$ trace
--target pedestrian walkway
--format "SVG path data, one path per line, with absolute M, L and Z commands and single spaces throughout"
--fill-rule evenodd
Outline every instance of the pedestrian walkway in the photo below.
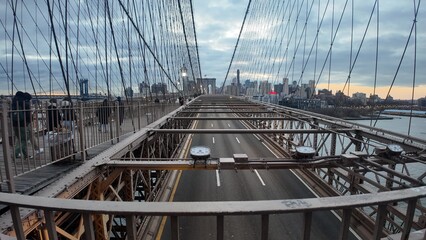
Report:
M 61 176 L 83 163 L 81 151 L 80 137 L 81 131 L 76 131 L 76 135 L 74 138 L 74 149 L 59 160 L 53 159 L 55 154 L 52 154 L 53 148 L 51 144 L 46 141 L 46 134 L 37 134 L 37 138 L 41 144 L 39 145 L 44 148 L 42 153 L 38 154 L 29 143 L 28 151 L 32 158 L 12 158 L 12 171 L 14 174 L 14 181 L 15 191 L 22 194 L 31 195 L 53 182 Z M 98 131 L 98 124 L 92 121 L 83 126 L 84 138 L 84 146 L 86 157 L 86 161 L 96 156 L 121 140 L 131 135 L 136 131 L 168 113 L 176 109 L 179 105 L 174 104 L 166 106 L 162 105 L 157 105 L 158 109 L 155 108 L 147 109 L 141 114 L 139 114 L 140 118 L 126 118 L 120 127 L 114 120 L 111 121 L 109 130 L 106 133 Z M 3 180 L 6 178 L 5 173 L 5 157 L 3 144 L 6 142 L 2 141 L 0 149 L 0 174 Z M 0 192 L 9 192 L 8 181 L 1 181 L 0 186 Z M 9 147 L 10 155 L 13 149 Z

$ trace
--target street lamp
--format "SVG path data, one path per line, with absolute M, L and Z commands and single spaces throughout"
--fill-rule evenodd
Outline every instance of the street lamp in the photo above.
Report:
M 187 84 L 188 86 L 187 79 L 187 69 L 184 64 L 183 67 L 179 70 L 181 71 L 182 85 L 183 95 L 186 95 L 187 93 Z
M 183 67 L 181 69 L 181 76 L 183 77 L 187 77 L 187 69 L 184 64 Z

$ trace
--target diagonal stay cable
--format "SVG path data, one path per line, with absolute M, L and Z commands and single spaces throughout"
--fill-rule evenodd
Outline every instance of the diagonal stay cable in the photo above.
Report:
M 406 53 L 416 25 L 418 13 L 420 8 L 420 2 L 419 0 L 417 7 L 417 8 L 415 11 L 413 23 L 412 23 L 410 31 L 402 54 L 397 68 L 392 80 L 391 84 L 388 91 L 386 95 L 385 102 L 386 102 L 390 95 L 390 93 L 392 89 L 395 82 L 396 78 L 397 77 Z M 376 126 L 377 123 L 383 110 L 381 110 L 377 115 L 373 126 Z
M 56 31 L 54 26 L 53 19 L 53 4 L 51 10 L 51 5 L 49 0 L 47 0 L 48 9 L 50 22 L 51 24 L 51 29 L 50 29 L 53 35 L 54 43 L 55 41 L 55 46 L 57 53 L 58 59 L 60 66 L 62 75 L 65 83 L 67 83 L 67 79 L 62 60 L 59 48 Z M 70 95 L 69 86 L 70 85 L 66 84 L 66 88 L 68 97 L 71 98 Z
M 190 0 L 191 13 L 193 26 L 194 35 L 196 48 L 197 59 L 198 63 L 199 73 L 199 77 L 202 78 L 202 74 L 200 62 L 200 58 L 198 46 L 196 31 L 195 24 L 193 9 L 193 5 L 192 0 Z M 194 77 L 195 79 L 195 76 Z
M 194 82 L 195 82 L 195 77 L 192 62 L 191 56 L 188 43 L 187 34 L 186 32 L 184 19 L 183 17 L 181 4 L 180 0 L 178 0 L 178 6 L 180 14 L 181 21 L 182 23 L 182 27 L 184 35 L 185 43 L 186 43 L 186 47 L 191 69 Z M 183 94 L 185 95 L 185 91 Z
M 36 98 L 38 98 L 37 97 L 33 81 L 31 76 L 31 72 L 26 57 L 23 45 L 23 43 L 18 27 L 16 19 L 17 19 L 16 14 L 16 8 L 17 2 L 15 2 L 16 5 L 13 4 L 13 0 L 12 3 L 12 9 L 14 17 L 14 28 L 16 28 L 16 30 L 21 49 L 22 54 L 26 69 L 28 73 L 31 84 L 32 87 Z
M 236 50 L 238 46 L 239 41 L 243 30 L 244 29 L 244 25 L 249 11 L 250 7 L 252 1 L 250 0 L 249 0 L 243 21 L 239 34 L 231 59 L 230 63 L 229 64 L 227 72 L 224 80 L 220 91 L 220 94 L 222 94 L 230 69 L 232 65 Z
M 144 43 L 144 44 L 153 57 L 155 61 L 159 66 L 166 76 L 170 82 L 176 89 L 181 95 L 182 93 L 166 71 L 158 59 L 149 45 L 143 36 L 133 19 L 125 8 L 121 0 L 119 0 L 119 4 L 121 8 L 122 8 L 126 15 L 129 19 L 131 23 L 135 29 L 137 33 Z

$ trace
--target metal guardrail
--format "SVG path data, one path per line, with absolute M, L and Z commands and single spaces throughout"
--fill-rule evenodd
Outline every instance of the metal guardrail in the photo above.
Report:
M 216 216 L 218 225 L 217 233 L 218 239 L 223 239 L 223 224 L 225 215 L 258 215 L 262 216 L 262 226 L 264 239 L 266 239 L 268 234 L 267 230 L 269 223 L 269 214 L 277 212 L 281 214 L 296 212 L 303 213 L 306 219 L 303 225 L 305 229 L 304 233 L 305 239 L 309 239 L 310 228 L 312 213 L 318 210 L 326 210 L 337 209 L 343 213 L 343 223 L 341 233 L 343 239 L 349 228 L 349 216 L 359 209 L 356 208 L 367 206 L 375 208 L 376 218 L 376 237 L 379 239 L 381 231 L 383 224 L 377 223 L 379 221 L 386 222 L 389 218 L 389 214 L 391 214 L 391 205 L 386 205 L 390 202 L 399 202 L 404 200 L 408 200 L 408 207 L 403 209 L 407 211 L 404 220 L 406 223 L 401 229 L 406 237 L 410 230 L 420 228 L 415 226 L 415 222 L 414 212 L 418 213 L 416 209 L 416 203 L 418 198 L 424 200 L 425 188 L 412 188 L 417 190 L 419 194 L 412 198 L 404 192 L 394 191 L 386 196 L 391 198 L 376 198 L 376 195 L 365 194 L 356 196 L 346 196 L 338 200 L 333 198 L 324 198 L 335 201 L 340 201 L 332 206 L 328 205 L 328 202 L 323 200 L 311 200 L 301 199 L 291 200 L 282 200 L 281 203 L 289 205 L 285 209 L 276 202 L 272 201 L 252 202 L 236 202 L 234 207 L 229 209 L 233 211 L 227 211 L 228 203 L 235 204 L 231 202 L 213 203 L 209 206 L 201 204 L 201 205 L 191 203 L 186 205 L 186 212 L 183 205 L 172 205 L 175 209 L 168 207 L 162 209 L 171 209 L 170 212 L 145 212 L 145 207 L 140 208 L 142 203 L 130 203 L 136 205 L 126 205 L 127 203 L 107 203 L 113 205 L 103 205 L 105 212 L 101 209 L 91 207 L 87 208 L 85 207 L 95 204 L 104 204 L 97 201 L 83 207 L 79 206 L 75 209 L 66 202 L 61 203 L 61 206 L 50 203 L 46 205 L 38 205 L 38 201 L 44 201 L 43 199 L 47 199 L 46 201 L 56 201 L 49 198 L 37 198 L 32 200 L 35 202 L 29 201 L 29 204 L 35 204 L 31 208 L 41 210 L 37 216 L 43 216 L 43 211 L 46 210 L 45 216 L 46 222 L 51 221 L 47 224 L 54 225 L 53 220 L 53 212 L 58 211 L 67 211 L 81 213 L 87 224 L 87 229 L 93 229 L 93 225 L 90 225 L 93 214 L 104 213 L 102 214 L 116 213 L 115 210 L 121 211 L 121 207 L 117 208 L 116 205 L 124 204 L 132 209 L 137 211 L 130 211 L 126 213 L 119 213 L 122 215 L 128 215 L 127 222 L 135 222 L 135 216 L 171 216 L 175 224 L 172 230 L 175 236 L 179 236 L 178 224 L 179 216 L 207 215 L 212 216 Z M 19 218 L 19 208 L 22 215 L 22 207 L 30 207 L 24 203 L 20 203 L 8 202 L 0 195 L 0 201 L 5 200 L 10 207 L 10 214 L 16 214 L 14 218 Z M 155 124 L 145 129 L 145 134 L 152 135 L 153 132 L 161 132 L 160 128 Z M 166 117 L 158 121 L 167 124 L 171 124 L 167 119 L 173 119 L 174 114 Z M 235 205 L 247 206 L 246 211 L 241 210 L 237 212 L 234 211 L 239 208 Z M 138 144 L 125 144 L 126 148 L 122 151 L 129 151 L 128 146 L 135 148 Z M 356 197 L 357 204 L 352 204 L 350 199 L 347 201 L 346 197 Z M 128 229 L 129 237 L 133 233 L 134 229 L 129 227 L 133 224 L 130 224 Z M 194 206 L 199 206 L 204 209 L 192 210 Z M 268 208 L 269 205 L 279 207 L 275 209 Z M 149 210 L 159 209 L 159 207 L 153 208 L 149 207 Z M 74 181 L 77 177 L 68 177 Z M 49 227 L 53 230 L 51 234 L 54 234 L 54 227 Z M 253 204 L 257 204 L 264 205 L 257 207 Z M 125 143 L 131 137 L 121 142 Z M 152 152 L 158 148 L 153 147 Z M 316 208 L 314 208 L 311 204 L 315 204 Z M 422 205 L 419 201 L 417 206 Z M 156 206 L 154 205 L 142 205 L 145 206 Z M 169 128 L 163 131 L 170 131 Z M 222 209 L 224 212 L 217 212 Z M 270 131 L 260 129 L 260 131 Z M 159 206 L 164 206 L 162 202 Z M 346 203 L 350 205 L 340 205 Z M 176 212 L 177 208 L 181 212 Z M 89 236 L 88 239 L 94 239 Z M 296 209 L 295 207 L 290 205 L 296 205 Z M 87 203 L 92 202 L 87 200 Z M 304 203 L 310 203 L 307 205 Z M 379 207 L 376 207 L 378 203 Z M 206 213 L 201 211 L 207 211 Z M 116 144 L 116 146 L 121 144 Z M 67 184 L 66 186 L 71 186 Z
M 186 216 L 216 216 L 216 229 L 217 239 L 224 239 L 224 217 L 238 215 L 261 215 L 261 240 L 268 240 L 269 228 L 269 214 L 276 214 L 300 213 L 304 215 L 303 232 L 303 239 L 310 239 L 310 231 L 312 219 L 312 213 L 316 211 L 339 210 L 343 211 L 342 223 L 340 227 L 340 239 L 348 239 L 351 214 L 355 208 L 369 206 L 378 205 L 378 212 L 375 222 L 374 235 L 372 239 L 381 239 L 386 216 L 388 204 L 404 201 L 408 201 L 407 214 L 407 220 L 404 225 L 401 239 L 408 239 L 413 221 L 416 203 L 420 199 L 426 197 L 426 186 L 408 189 L 374 194 L 357 195 L 338 197 L 257 201 L 202 202 L 118 202 L 85 200 L 83 205 L 81 200 L 60 199 L 19 195 L 6 193 L 0 193 L 0 203 L 9 205 L 17 238 L 25 240 L 19 208 L 30 208 L 39 210 L 41 215 L 45 220 L 46 226 L 50 239 L 58 239 L 55 223 L 55 212 L 68 212 L 82 214 L 85 228 L 85 239 L 94 239 L 95 234 L 92 217 L 95 214 L 110 214 L 126 216 L 127 239 L 136 239 L 136 229 L 135 216 L 171 216 L 171 229 L 172 239 L 179 239 L 179 217 Z
M 109 113 L 104 129 L 102 129 L 96 112 L 100 107 L 100 102 L 76 102 L 70 110 L 76 113 L 76 117 L 72 128 L 66 128 L 62 118 L 63 114 L 60 102 L 56 105 L 59 112 L 56 120 L 60 122 L 62 127 L 53 131 L 49 132 L 48 125 L 48 103 L 34 104 L 31 109 L 13 110 L 11 108 L 10 102 L 2 101 L 0 111 L 0 136 L 2 139 L 2 156 L 0 156 L 0 182 L 10 181 L 11 177 L 20 175 L 46 165 L 69 158 L 79 158 L 79 160 L 85 161 L 87 156 L 87 151 L 99 145 L 106 143 L 114 144 L 127 134 L 132 133 L 141 129 L 150 123 L 160 118 L 172 110 L 177 108 L 178 104 L 147 103 L 136 102 L 120 106 L 115 102 L 111 102 L 107 107 Z M 16 112 L 27 111 L 31 112 L 32 117 L 30 121 L 25 121 L 25 125 L 28 126 L 28 130 L 16 133 L 18 128 L 12 126 L 10 115 Z M 26 139 L 27 156 L 21 153 L 18 157 L 13 149 L 22 145 L 20 138 Z

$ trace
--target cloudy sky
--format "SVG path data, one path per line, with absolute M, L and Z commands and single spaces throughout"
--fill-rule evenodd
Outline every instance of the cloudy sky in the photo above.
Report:
M 285 76 L 300 83 L 300 79 L 305 82 L 313 78 L 314 55 L 312 54 L 301 78 L 303 55 L 306 59 L 315 37 L 317 21 L 317 15 L 324 16 L 319 37 L 319 45 L 316 76 L 321 75 L 318 82 L 318 88 L 325 88 L 329 87 L 335 91 L 343 90 L 349 74 L 351 41 L 352 45 L 352 60 L 360 48 L 359 53 L 351 74 L 351 93 L 361 91 L 368 94 L 373 92 L 375 73 L 376 31 L 376 14 L 373 13 L 370 26 L 366 32 L 368 21 L 374 5 L 374 0 L 360 1 L 354 1 L 354 36 L 351 40 L 351 1 L 349 0 L 347 8 L 341 22 L 339 30 L 333 45 L 331 61 L 332 71 L 329 78 L 328 68 L 329 62 L 325 60 L 330 46 L 331 23 L 333 18 L 331 0 L 327 11 L 325 6 L 327 1 L 323 1 L 297 1 L 303 10 L 299 17 L 299 35 L 303 28 L 303 22 L 306 18 L 305 7 L 313 3 L 312 10 L 308 22 L 311 26 L 306 32 L 307 41 L 299 46 L 299 50 L 295 51 L 294 42 L 299 41 L 299 36 L 294 33 L 292 37 L 283 34 L 284 42 L 281 51 L 270 45 L 272 41 L 277 45 L 277 40 L 273 37 L 264 37 L 279 32 L 280 24 L 276 24 L 275 28 L 270 26 L 274 16 L 269 16 L 267 10 L 257 14 L 264 15 L 253 19 L 248 18 L 239 46 L 239 50 L 244 49 L 244 53 L 237 53 L 234 64 L 228 77 L 227 84 L 236 74 L 236 69 L 242 69 L 242 80 L 248 79 L 255 80 L 267 80 L 271 82 L 277 82 Z M 379 62 L 377 68 L 376 92 L 382 97 L 386 96 L 390 86 L 395 79 L 390 95 L 396 98 L 410 99 L 414 75 L 414 52 L 417 58 L 415 98 L 426 96 L 426 46 L 422 43 L 426 42 L 426 7 L 423 3 L 419 9 L 417 20 L 417 51 L 414 50 L 414 33 L 410 40 L 404 58 L 403 53 L 412 25 L 414 17 L 414 6 L 418 1 L 409 1 L 390 0 L 380 1 Z M 208 1 L 197 0 L 193 2 L 202 70 L 204 75 L 217 78 L 218 82 L 222 82 L 225 76 L 245 13 L 249 1 L 237 0 L 230 0 Z M 282 65 L 280 76 L 274 76 L 276 69 L 270 75 L 267 71 L 263 79 L 258 72 L 260 68 L 253 65 L 275 67 Z M 338 21 L 343 11 L 345 1 L 335 1 L 334 10 L 334 29 L 337 29 Z M 262 61 L 260 56 L 269 54 L 265 47 L 274 50 L 275 60 Z M 278 9 L 288 9 L 284 2 L 280 5 L 277 1 L 268 1 L 268 4 Z M 250 14 L 254 15 L 261 9 L 256 1 L 252 1 Z M 295 65 L 295 73 L 291 69 L 284 70 L 285 63 Z M 359 48 L 365 30 L 366 34 L 362 47 Z M 263 42 L 252 37 L 266 38 Z M 293 13 L 292 20 L 294 24 L 296 14 Z M 284 51 L 285 47 L 289 47 L 287 55 Z M 244 61 L 244 65 L 238 65 L 239 61 Z M 322 2 L 318 12 L 318 2 Z M 265 17 L 270 19 L 262 22 Z M 305 54 L 301 54 L 304 47 Z M 294 55 L 296 60 L 291 61 Z M 400 62 L 401 68 L 397 71 Z M 320 71 L 324 64 L 324 70 Z
M 312 0 L 297 1 L 267 0 L 253 0 L 227 80 L 227 85 L 235 78 L 237 69 L 241 70 L 241 80 L 266 81 L 276 84 L 287 78 L 300 84 L 315 80 L 318 88 L 330 88 L 334 92 L 341 90 L 350 95 L 355 92 L 364 92 L 368 95 L 374 91 L 382 97 L 386 96 L 392 84 L 391 97 L 410 100 L 412 85 L 415 78 L 415 98 L 425 97 L 426 91 L 426 38 L 426 5 L 421 3 L 417 18 L 417 50 L 414 44 L 415 40 L 414 33 L 409 37 L 418 0 L 410 1 L 393 0 L 379 1 L 380 16 L 378 62 L 376 67 L 376 23 L 375 0 L 354 1 Z M 184 44 L 177 1 L 167 1 L 137 2 L 138 10 L 127 8 L 135 21 L 139 19 L 143 33 L 151 48 L 157 51 L 157 56 L 166 68 L 167 76 L 161 72 L 150 54 L 138 52 L 129 53 L 127 49 L 140 49 L 140 39 L 135 27 L 132 27 L 117 1 L 108 1 L 118 46 L 115 54 L 110 31 L 106 45 L 103 36 L 103 28 L 110 29 L 106 22 L 106 13 L 102 12 L 105 2 L 101 0 L 81 1 L 80 21 L 77 17 L 77 1 L 69 1 L 68 25 L 69 29 L 69 76 L 72 93 L 78 94 L 78 85 L 76 79 L 89 78 L 91 92 L 106 92 L 106 81 L 92 79 L 111 79 L 110 88 L 118 95 L 122 94 L 122 85 L 130 86 L 137 91 L 137 84 L 144 80 L 142 71 L 145 67 L 153 72 L 150 78 L 156 81 L 177 83 L 181 66 L 188 65 L 187 59 L 172 58 L 161 46 L 165 46 L 180 37 L 178 52 L 173 56 L 184 56 L 187 50 Z M 7 81 L 7 87 L 0 88 L 0 94 L 7 94 L 13 88 L 10 79 L 14 79 L 14 91 L 20 90 L 59 94 L 65 91 L 63 77 L 56 50 L 50 36 L 49 20 L 45 1 L 19 1 L 17 16 L 20 35 L 13 31 L 13 16 L 10 1 L 0 2 L 0 78 Z M 225 78 L 249 0 L 217 0 L 213 1 L 193 0 L 193 4 L 202 75 L 217 79 L 217 85 L 221 86 Z M 62 60 L 66 47 L 64 35 L 64 0 L 55 1 L 54 18 Z M 188 13 L 189 0 L 181 0 L 187 18 L 191 18 Z M 108 56 L 109 77 L 104 69 L 107 54 Z M 119 72 L 118 58 L 124 70 Z M 352 12 L 354 17 L 353 28 L 351 21 Z M 152 13 L 147 12 L 148 7 L 152 7 Z M 95 47 L 95 39 L 100 44 Z M 350 89 L 346 84 L 350 79 Z M 153 34 L 157 42 L 153 43 Z M 34 82 L 30 84 L 30 75 Z M 127 81 L 124 85 L 120 79 Z M 18 38 L 22 40 L 22 48 Z M 130 35 L 130 41 L 125 40 Z M 133 78 L 133 83 L 128 82 Z
M 196 28 L 202 68 L 203 74 L 209 77 L 213 77 L 218 79 L 224 79 L 238 36 L 242 23 L 248 2 L 247 0 L 222 0 L 212 1 L 194 0 L 193 2 Z

